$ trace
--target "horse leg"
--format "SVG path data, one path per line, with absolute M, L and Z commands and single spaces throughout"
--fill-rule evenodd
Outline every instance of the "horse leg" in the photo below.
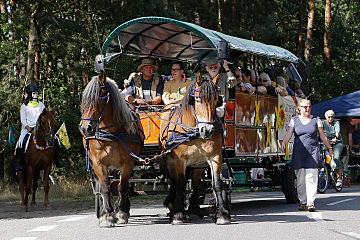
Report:
M 118 219 L 117 223 L 122 224 L 127 224 L 130 214 L 130 202 L 128 197 L 129 185 L 129 179 L 133 170 L 133 164 L 128 163 L 130 164 L 125 164 L 125 166 L 121 169 L 121 173 L 119 185 L 119 200 L 115 207 L 115 212 L 116 216 Z M 133 162 L 132 158 L 131 161 Z
M 27 180 L 25 190 L 25 199 L 24 203 L 26 207 L 28 203 L 28 198 L 31 191 L 31 186 L 33 174 L 33 170 L 31 166 L 28 166 L 27 169 Z
M 27 205 L 25 205 L 25 192 L 24 175 L 24 171 L 18 171 L 17 174 L 19 182 L 19 188 L 21 196 L 21 206 L 23 211 L 28 211 Z
M 168 161 L 168 171 L 169 169 L 170 178 L 172 182 L 172 186 L 175 186 L 174 193 L 175 191 L 175 199 L 173 205 L 173 206 L 170 211 L 170 221 L 174 224 L 180 224 L 184 222 L 185 220 L 184 198 L 184 194 L 186 186 L 185 169 L 185 167 L 178 163 L 182 163 L 181 159 L 174 159 L 170 164 Z
M 222 225 L 225 224 L 230 224 L 230 220 L 231 218 L 230 213 L 226 210 L 225 206 L 225 202 L 222 196 L 222 180 L 220 179 L 221 165 L 221 161 L 211 161 L 209 164 L 211 168 L 212 178 L 212 185 L 216 203 L 216 212 L 215 214 L 216 224 Z
M 110 203 L 110 191 L 108 179 L 107 174 L 106 175 L 107 170 L 106 169 L 104 174 L 101 167 L 97 166 L 94 166 L 94 168 L 95 172 L 99 179 L 100 183 L 100 191 L 103 201 L 103 205 L 102 205 L 100 214 L 99 223 L 100 226 L 112 226 L 117 222 L 117 218 L 113 215 L 113 211 L 112 207 Z M 98 170 L 101 169 L 100 171 Z
M 39 170 L 35 170 L 34 173 L 32 187 L 32 197 L 31 206 L 34 207 L 35 207 L 36 204 L 35 199 L 36 191 L 38 187 L 38 182 L 40 174 L 40 171 Z
M 163 203 L 164 207 L 168 208 L 170 211 L 173 207 L 173 205 L 176 197 L 175 184 L 175 183 L 171 181 L 170 184 L 170 189 L 169 194 L 166 198 Z
M 48 195 L 49 195 L 49 188 L 50 190 L 49 182 L 50 184 L 49 177 L 52 165 L 51 166 L 51 161 L 50 164 L 44 172 L 44 190 L 45 194 L 44 205 L 46 209 L 49 209 L 50 207 Z
M 193 189 L 191 197 L 189 203 L 188 214 L 192 219 L 195 216 L 199 218 L 203 218 L 204 217 L 204 213 L 202 212 L 200 208 L 199 201 L 200 196 L 199 194 L 199 190 L 201 186 L 201 181 L 204 170 L 205 169 L 193 169 L 192 180 L 192 185 Z

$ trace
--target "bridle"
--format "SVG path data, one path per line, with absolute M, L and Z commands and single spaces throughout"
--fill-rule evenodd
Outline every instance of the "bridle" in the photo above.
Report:
M 46 140 L 47 137 L 52 134 L 53 135 L 55 135 L 55 133 L 53 129 L 52 131 L 50 127 L 50 131 L 46 132 L 44 127 L 43 124 L 40 123 L 40 125 L 42 128 L 43 132 L 42 137 L 44 140 L 46 144 L 46 146 L 44 147 L 38 145 L 36 139 L 36 131 L 33 132 L 33 141 L 35 145 L 36 148 L 40 150 L 45 150 L 51 147 L 52 147 L 54 146 L 49 146 L 47 141 Z M 41 120 L 40 121 L 41 123 Z
M 97 123 L 96 130 L 97 131 L 111 127 L 114 127 L 112 126 L 101 128 L 99 128 L 99 125 L 102 118 L 104 114 L 106 107 L 109 102 L 111 95 L 108 84 L 104 85 L 106 86 L 100 86 L 100 90 L 102 89 L 106 89 L 107 93 L 105 96 L 99 96 L 98 98 L 99 100 L 103 100 L 106 99 L 106 102 L 103 109 L 101 114 L 98 119 L 86 118 L 81 118 L 81 120 L 95 121 Z

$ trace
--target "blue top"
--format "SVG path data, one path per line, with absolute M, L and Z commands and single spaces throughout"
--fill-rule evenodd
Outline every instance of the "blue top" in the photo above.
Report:
M 318 139 L 317 134 L 318 136 L 318 118 L 313 116 L 309 123 L 303 124 L 298 116 L 293 117 L 294 122 L 294 126 L 293 130 L 295 138 L 294 139 L 294 147 L 293 151 L 292 160 L 290 166 L 292 169 L 309 168 L 318 168 L 323 167 L 323 162 L 320 157 L 320 148 Z

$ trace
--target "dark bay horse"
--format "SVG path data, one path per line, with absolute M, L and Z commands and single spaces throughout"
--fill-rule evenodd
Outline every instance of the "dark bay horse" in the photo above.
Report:
M 170 209 L 170 221 L 174 224 L 184 223 L 185 218 L 184 195 L 186 184 L 186 178 L 185 174 L 187 166 L 191 166 L 195 168 L 192 178 L 193 182 L 193 193 L 190 199 L 190 204 L 188 210 L 188 214 L 194 214 L 200 217 L 203 217 L 200 211 L 199 202 L 199 196 L 198 192 L 203 170 L 200 168 L 209 164 L 212 176 L 212 185 L 216 203 L 216 212 L 214 216 L 217 224 L 226 224 L 230 223 L 230 215 L 224 206 L 224 201 L 222 197 L 222 182 L 220 177 L 222 162 L 222 141 L 221 130 L 217 131 L 216 127 L 219 120 L 215 117 L 216 107 L 219 100 L 217 86 L 219 78 L 215 78 L 213 81 L 209 79 L 203 79 L 202 74 L 198 73 L 196 78 L 190 86 L 186 95 L 182 100 L 181 105 L 171 112 L 166 112 L 161 115 L 160 134 L 159 141 L 161 150 L 173 150 L 166 157 L 166 162 L 171 182 L 170 193 L 163 204 Z
M 35 196 L 38 185 L 38 181 L 40 176 L 40 171 L 44 169 L 44 183 L 45 199 L 44 204 L 46 208 L 50 207 L 48 198 L 49 186 L 49 175 L 51 171 L 54 152 L 53 148 L 55 140 L 55 121 L 54 114 L 57 108 L 56 106 L 52 111 L 43 110 L 38 119 L 37 130 L 31 134 L 27 150 L 26 151 L 24 162 L 24 171 L 18 171 L 17 173 L 19 181 L 19 188 L 21 193 L 22 201 L 21 205 L 24 211 L 28 211 L 28 196 L 31 190 L 31 182 L 32 184 L 32 198 L 31 205 L 35 208 Z
M 79 129 L 83 136 L 83 143 L 88 155 L 91 159 L 94 171 L 100 182 L 100 192 L 103 200 L 103 204 L 101 208 L 99 221 L 100 225 L 107 225 L 112 226 L 116 223 L 127 223 L 129 218 L 130 202 L 128 198 L 129 183 L 129 179 L 133 170 L 134 163 L 142 148 L 144 137 L 141 124 L 136 120 L 136 116 L 132 114 L 129 107 L 120 93 L 116 82 L 106 76 L 105 71 L 100 71 L 99 75 L 90 78 L 88 74 L 83 73 L 84 84 L 86 87 L 82 94 L 81 105 L 82 118 L 79 125 Z M 108 168 L 120 169 L 121 173 L 119 185 L 119 198 L 113 207 L 110 201 L 110 189 L 108 175 Z

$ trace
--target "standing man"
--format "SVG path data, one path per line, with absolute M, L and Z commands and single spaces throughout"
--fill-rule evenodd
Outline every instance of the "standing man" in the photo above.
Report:
M 216 112 L 221 119 L 225 114 L 226 101 L 229 99 L 229 88 L 233 88 L 236 84 L 236 79 L 231 71 L 228 66 L 228 64 L 226 60 L 221 60 L 221 62 L 225 70 L 225 73 L 220 73 L 220 67 L 221 67 L 218 59 L 216 58 L 210 58 L 212 59 L 208 59 L 205 63 L 205 68 L 206 72 L 203 77 L 208 77 L 209 79 L 220 78 L 217 86 L 220 91 L 220 95 L 222 95 L 223 99 L 223 105 L 219 107 L 216 108 Z
M 131 82 L 129 86 L 126 91 L 126 95 L 125 99 L 130 103 L 135 103 L 141 105 L 156 105 L 161 103 L 164 84 L 162 78 L 152 73 L 158 69 L 158 66 L 154 65 L 151 59 L 147 59 L 143 59 L 141 64 L 137 68 L 138 73 L 132 73 L 128 78 Z
M 347 118 L 342 118 L 340 122 L 340 132 L 343 139 L 344 150 L 345 148 L 346 150 L 346 155 L 341 159 L 343 163 L 344 168 L 344 172 L 348 170 L 348 166 L 349 160 L 350 150 L 352 150 L 353 144 L 353 140 L 352 135 L 354 130 L 354 126 L 350 124 L 353 118 L 354 117 L 345 117 Z

